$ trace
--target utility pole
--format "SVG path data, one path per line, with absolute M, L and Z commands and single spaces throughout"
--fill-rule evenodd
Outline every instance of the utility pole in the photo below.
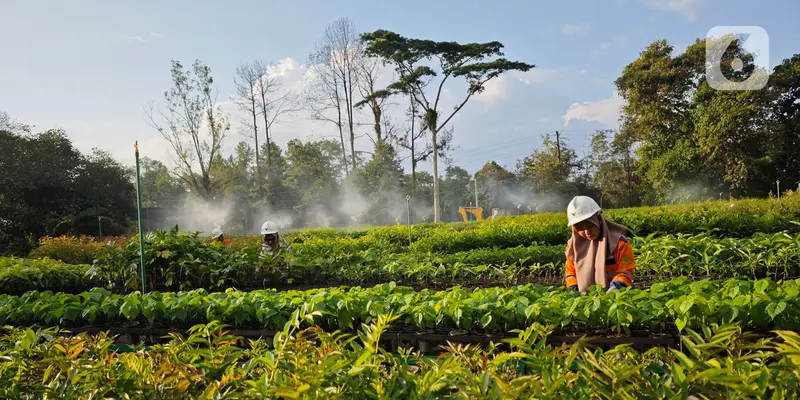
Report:
M 559 162 L 563 161 L 562 160 L 561 156 L 560 141 L 560 136 L 558 131 L 556 131 L 556 135 L 557 141 L 556 139 L 557 153 Z

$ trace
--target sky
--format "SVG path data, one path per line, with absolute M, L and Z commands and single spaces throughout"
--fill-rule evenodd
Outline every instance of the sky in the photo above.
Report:
M 501 41 L 506 58 L 536 65 L 528 73 L 509 73 L 489 82 L 485 91 L 471 100 L 451 122 L 454 133 L 453 161 L 473 174 L 491 159 L 510 169 L 542 144 L 543 134 L 560 132 L 564 142 L 582 156 L 588 151 L 590 135 L 598 129 L 616 129 L 621 103 L 612 83 L 626 66 L 651 42 L 665 38 L 679 53 L 715 26 L 760 26 L 769 34 L 769 68 L 800 51 L 800 30 L 795 26 L 800 7 L 798 0 L 589 0 L 536 1 L 511 0 L 494 3 L 483 1 L 406 0 L 398 3 L 360 0 L 314 1 L 207 1 L 203 0 L 27 1 L 0 0 L 0 55 L 0 110 L 38 130 L 63 127 L 76 147 L 87 154 L 93 148 L 105 149 L 126 165 L 134 164 L 133 142 L 138 141 L 141 155 L 171 163 L 169 143 L 145 121 L 145 108 L 163 103 L 163 93 L 171 87 L 169 70 L 172 58 L 188 66 L 197 58 L 210 67 L 215 80 L 219 105 L 230 117 L 231 127 L 224 142 L 227 155 L 239 140 L 250 140 L 243 134 L 242 115 L 233 102 L 235 69 L 239 63 L 257 60 L 274 63 L 273 74 L 281 76 L 285 90 L 299 90 L 307 70 L 306 60 L 328 25 L 342 16 L 350 19 L 362 33 L 386 28 L 407 37 L 466 42 Z M 333 125 L 310 121 L 307 115 L 300 113 L 280 120 L 273 127 L 273 139 L 283 148 L 290 139 L 339 138 Z M 462 85 L 448 85 L 442 99 L 447 110 L 464 96 Z M 369 125 L 359 126 L 357 149 L 370 152 Z M 399 98 L 398 105 L 387 113 L 398 120 L 403 117 Z M 381 82 L 389 82 L 392 73 L 388 67 Z M 370 117 L 363 113 L 358 120 L 368 124 Z M 431 171 L 430 164 L 422 164 L 419 169 Z

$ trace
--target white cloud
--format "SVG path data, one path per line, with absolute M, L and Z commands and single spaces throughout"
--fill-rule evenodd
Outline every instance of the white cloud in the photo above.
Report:
M 705 0 L 641 0 L 645 5 L 651 8 L 676 13 L 683 14 L 688 22 L 694 22 L 697 18 L 698 11 Z
M 137 35 L 132 36 L 131 39 L 138 42 L 142 43 L 146 43 L 152 41 L 153 41 L 164 38 L 165 36 L 164 34 L 153 31 L 150 31 L 147 35 L 143 36 Z
M 575 24 L 571 23 L 567 23 L 561 28 L 561 33 L 568 36 L 583 36 L 587 35 L 591 30 L 591 26 L 586 23 Z
M 568 126 L 569 122 L 573 120 L 595 121 L 603 124 L 610 128 L 617 126 L 624 100 L 615 93 L 612 97 L 605 99 L 593 102 L 573 103 L 562 117 L 565 122 L 564 126 Z
M 544 83 L 560 77 L 563 77 L 565 73 L 565 69 L 532 68 L 528 71 L 523 73 L 519 73 L 518 80 L 526 84 L 533 85 Z
M 599 47 L 603 50 L 607 50 L 613 48 L 617 48 L 625 46 L 627 42 L 627 37 L 624 35 L 618 35 L 613 37 L 610 41 L 602 42 Z
M 506 99 L 508 94 L 508 80 L 503 74 L 497 77 L 492 79 L 485 84 L 483 91 L 474 97 L 477 101 L 489 104 L 492 104 L 500 102 Z

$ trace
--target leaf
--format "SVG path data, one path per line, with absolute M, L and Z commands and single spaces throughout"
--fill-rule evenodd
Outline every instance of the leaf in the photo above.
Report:
M 480 320 L 480 325 L 484 328 L 488 327 L 491 322 L 492 322 L 493 318 L 491 314 L 490 313 L 486 313 Z
M 675 319 L 675 324 L 679 332 L 684 330 L 685 326 L 686 328 L 687 321 L 685 317 L 679 317 Z
M 766 310 L 767 313 L 770 317 L 773 321 L 779 314 L 785 310 L 787 305 L 783 300 L 779 302 L 774 302 L 767 305 Z

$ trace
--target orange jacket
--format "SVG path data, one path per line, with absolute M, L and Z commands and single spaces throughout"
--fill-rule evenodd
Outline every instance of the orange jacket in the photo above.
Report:
M 632 284 L 635 263 L 634 262 L 633 249 L 627 238 L 621 237 L 616 248 L 613 253 L 613 260 L 609 258 L 606 263 L 606 271 L 609 277 L 609 283 L 613 281 L 619 281 L 629 288 Z M 578 284 L 576 276 L 576 271 L 574 261 L 567 256 L 565 269 L 566 281 L 566 286 L 569 287 Z M 567 248 L 568 250 L 570 245 L 568 242 Z

